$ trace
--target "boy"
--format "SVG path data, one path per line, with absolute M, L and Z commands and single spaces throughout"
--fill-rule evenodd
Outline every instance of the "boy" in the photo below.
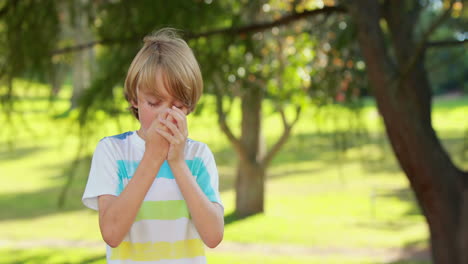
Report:
M 192 263 L 206 263 L 204 252 L 204 244 L 211 248 L 215 247 L 222 241 L 224 226 L 223 209 L 218 190 L 218 176 L 215 161 L 211 152 L 205 144 L 188 139 L 186 115 L 193 110 L 202 93 L 203 84 L 199 66 L 191 50 L 185 41 L 176 36 L 174 32 L 168 29 L 164 29 L 144 38 L 144 45 L 132 62 L 125 81 L 125 94 L 133 114 L 138 119 L 141 126 L 139 130 L 105 138 L 99 142 L 93 156 L 88 182 L 82 200 L 87 207 L 99 211 L 99 225 L 103 239 L 107 244 L 107 262 L 112 264 L 133 263 L 155 263 L 159 264 Z

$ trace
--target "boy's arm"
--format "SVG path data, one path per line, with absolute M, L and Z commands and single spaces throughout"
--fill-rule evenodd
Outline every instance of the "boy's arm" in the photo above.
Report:
M 223 239 L 224 227 L 224 209 L 217 203 L 212 202 L 208 199 L 195 180 L 185 162 L 178 162 L 170 164 L 173 173 L 180 190 L 186 202 L 195 226 L 203 241 L 208 247 L 213 248 L 217 246 Z
M 147 131 L 142 131 L 146 145 L 143 157 L 132 178 L 119 196 L 107 195 L 103 195 L 98 197 L 99 215 L 99 224 L 102 236 L 105 242 L 112 247 L 116 247 L 121 243 L 125 236 L 129 231 L 134 221 L 144 199 L 168 153 L 169 145 L 167 141 L 155 131 L 160 125 L 156 118 Z
M 164 161 L 164 157 L 160 155 L 146 151 L 139 165 L 132 178 L 119 196 L 107 195 L 103 195 L 98 197 L 99 211 L 99 224 L 102 236 L 105 242 L 112 247 L 117 247 L 122 241 L 130 229 L 140 208 L 145 196 L 152 184 L 156 175 Z
M 170 117 L 168 120 L 160 119 L 161 122 L 171 133 L 158 128 L 159 133 L 170 143 L 167 159 L 179 187 L 189 210 L 195 226 L 203 241 L 208 247 L 213 248 L 217 246 L 222 241 L 224 230 L 224 210 L 220 205 L 209 200 L 199 186 L 188 167 L 184 158 L 184 148 L 188 133 L 185 113 L 180 109 L 175 107 L 167 110 Z M 176 121 L 175 125 L 171 119 Z

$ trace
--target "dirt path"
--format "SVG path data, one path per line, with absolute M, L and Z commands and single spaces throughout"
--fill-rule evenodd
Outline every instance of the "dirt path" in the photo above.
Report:
M 287 244 L 282 245 L 274 244 L 262 244 L 242 243 L 226 241 L 220 244 L 217 248 L 213 249 L 206 248 L 208 252 L 252 254 L 258 255 L 279 256 L 307 256 L 320 258 L 335 257 L 342 257 L 351 259 L 366 258 L 371 258 L 385 262 L 389 262 L 405 260 L 430 261 L 430 252 L 426 249 L 414 249 L 388 248 L 384 249 L 380 248 L 356 248 L 334 247 L 311 247 Z M 79 241 L 50 239 L 44 240 L 12 241 L 0 240 L 0 248 L 26 249 L 43 247 L 50 248 L 77 248 L 104 249 L 105 245 L 103 242 L 95 241 Z

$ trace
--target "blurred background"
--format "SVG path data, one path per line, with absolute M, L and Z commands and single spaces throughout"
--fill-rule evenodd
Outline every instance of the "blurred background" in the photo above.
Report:
M 208 263 L 467 263 L 468 244 L 462 244 L 468 235 L 463 223 L 468 223 L 468 209 L 464 209 L 468 163 L 468 14 L 466 2 L 442 0 L 355 1 L 313 0 L 177 0 L 173 1 L 141 0 L 0 0 L 0 263 L 105 263 L 105 246 L 100 236 L 96 212 L 84 207 L 81 201 L 89 170 L 91 157 L 97 142 L 104 137 L 138 129 L 138 123 L 129 112 L 123 94 L 123 83 L 127 70 L 145 35 L 163 27 L 176 28 L 193 49 L 203 72 L 205 92 L 195 112 L 189 116 L 189 138 L 207 143 L 214 153 L 220 175 L 220 191 L 225 207 L 225 233 L 223 242 L 216 249 L 207 249 Z

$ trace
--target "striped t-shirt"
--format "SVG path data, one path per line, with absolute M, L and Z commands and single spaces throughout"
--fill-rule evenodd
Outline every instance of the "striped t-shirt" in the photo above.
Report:
M 204 245 L 192 221 L 185 201 L 166 160 L 158 172 L 152 185 L 146 195 L 133 225 L 121 244 L 114 249 L 107 245 L 107 263 L 112 264 L 136 263 L 141 264 L 151 263 L 158 264 L 191 264 L 206 263 L 204 251 Z M 85 205 L 91 209 L 98 210 L 97 196 L 108 194 L 118 196 L 131 179 L 143 156 L 145 149 L 145 143 L 136 132 L 127 132 L 119 135 L 104 138 L 98 144 L 94 153 L 89 176 L 82 200 Z M 222 206 L 218 189 L 218 175 L 214 158 L 212 153 L 206 144 L 188 139 L 185 148 L 185 160 L 193 176 L 201 189 L 210 201 L 218 203 Z

